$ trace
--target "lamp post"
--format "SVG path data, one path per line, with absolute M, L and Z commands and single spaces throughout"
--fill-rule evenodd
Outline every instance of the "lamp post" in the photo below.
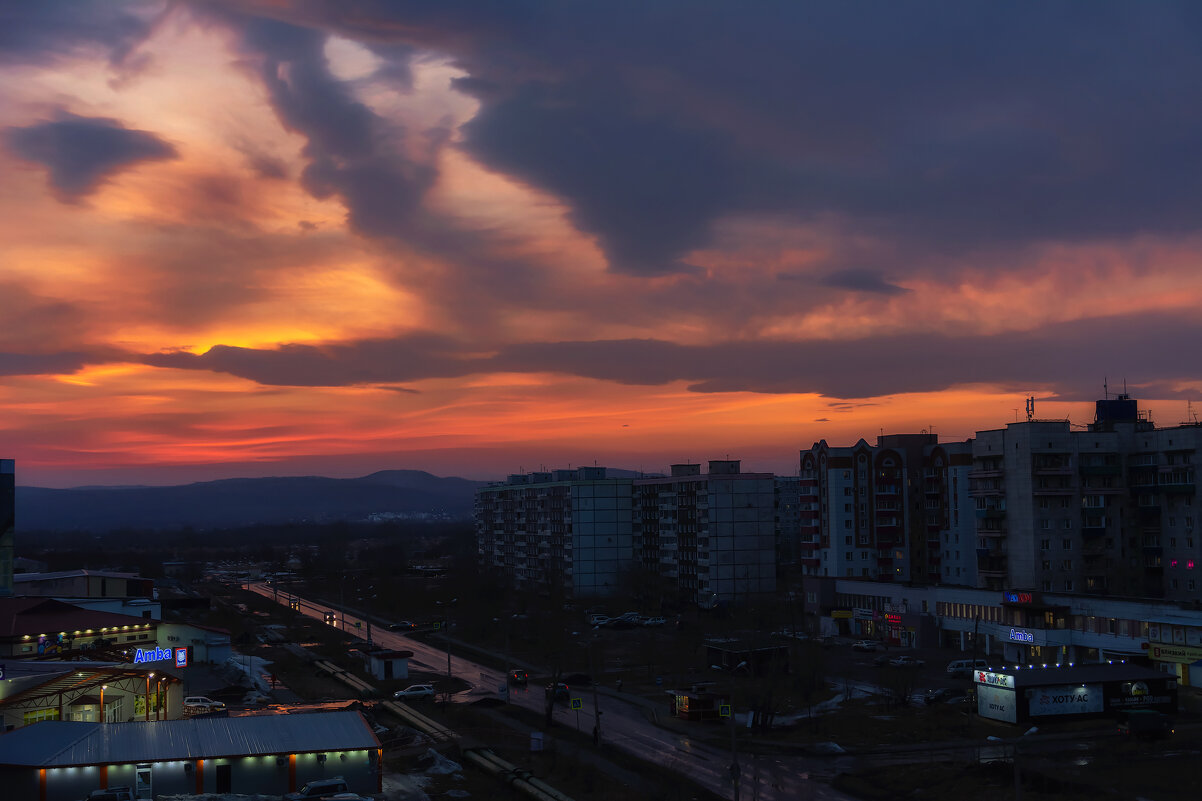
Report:
M 100 692 L 99 719 L 101 723 L 106 722 L 104 708 L 104 693 L 107 688 L 107 685 L 101 685 Z
M 145 721 L 149 723 L 150 699 L 150 681 L 154 676 L 154 672 L 149 672 L 146 677 L 145 698 Z
M 447 673 L 448 683 L 453 677 L 452 669 L 451 654 L 449 635 L 451 607 L 457 603 L 458 598 L 454 598 L 446 602 L 436 601 L 436 605 L 445 610 L 443 623 L 444 635 L 444 641 L 447 657 Z M 449 701 L 449 686 L 448 684 L 447 698 Z

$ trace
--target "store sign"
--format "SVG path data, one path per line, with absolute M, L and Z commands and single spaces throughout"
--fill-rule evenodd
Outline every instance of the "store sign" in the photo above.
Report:
M 859 620 L 874 620 L 874 610 L 862 608 L 856 608 L 852 610 L 854 619 Z
M 1003 591 L 1003 602 L 1010 604 L 1031 604 L 1035 601 L 1032 592 L 1016 591 Z
M 1012 690 L 1008 690 L 1001 687 L 982 686 L 977 689 L 978 712 L 980 716 L 1012 723 L 1016 723 L 1016 695 Z
M 1006 688 L 1012 690 L 1015 688 L 1015 678 L 1011 675 L 987 671 L 977 670 L 975 676 L 975 683 L 982 685 L 1000 687 Z
M 1148 655 L 1152 660 L 1170 662 L 1191 663 L 1202 659 L 1202 648 L 1195 647 L 1159 644 L 1154 643 L 1149 646 Z
M 1029 713 L 1032 717 L 1041 716 L 1094 713 L 1103 712 L 1102 698 L 1103 694 L 1099 686 L 1064 685 L 1035 688 L 1029 691 Z
M 186 647 L 171 649 L 156 647 L 152 649 L 136 649 L 133 664 L 161 662 L 172 662 L 178 667 L 183 667 L 187 665 L 187 651 Z M 181 651 L 182 653 L 182 665 L 181 661 Z
M 1034 636 L 1031 632 L 1023 630 L 1010 628 L 1009 633 L 1009 639 L 1015 642 L 1034 643 Z
M 848 610 L 832 610 L 831 615 L 832 619 L 852 619 L 852 612 Z

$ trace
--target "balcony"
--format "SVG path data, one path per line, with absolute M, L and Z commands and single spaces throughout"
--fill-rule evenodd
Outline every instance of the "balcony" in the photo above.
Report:
M 1065 476 L 1074 474 L 1071 466 L 1067 465 L 1059 465 L 1057 466 L 1034 466 L 1032 469 L 1032 475 L 1037 476 Z
M 1083 526 L 1081 529 L 1083 539 L 1087 541 L 1097 539 L 1103 537 L 1106 533 L 1107 530 L 1105 525 L 1099 526 Z
M 975 512 L 977 519 L 999 520 L 1005 518 L 1006 514 L 1006 510 L 997 508 L 985 508 L 983 509 L 976 509 Z
M 1099 476 L 1105 476 L 1116 477 L 1122 475 L 1122 469 L 1121 465 L 1082 465 L 1080 468 L 1080 475 L 1092 477 Z
M 976 479 L 995 478 L 1001 478 L 1004 474 L 1004 470 L 999 467 L 997 468 L 988 468 L 976 469 L 969 471 L 968 476 L 970 480 Z
M 1004 538 L 1008 532 L 1003 528 L 997 528 L 995 529 L 979 529 L 975 532 L 978 537 L 989 538 Z
M 806 567 L 816 567 L 820 566 L 820 558 L 817 556 L 804 556 L 799 560 L 802 565 Z

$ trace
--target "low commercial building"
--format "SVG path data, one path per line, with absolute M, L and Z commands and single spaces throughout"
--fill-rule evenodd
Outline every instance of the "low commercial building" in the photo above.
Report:
M 382 791 L 381 745 L 363 716 L 354 710 L 320 713 L 174 720 L 155 723 L 94 723 L 47 721 L 3 735 L 0 751 L 0 779 L 6 797 L 42 801 L 76 801 L 96 789 L 117 786 L 132 786 L 140 799 L 179 794 L 225 793 L 282 795 L 316 779 L 340 776 L 354 793 L 376 793 Z
M 973 671 L 979 714 L 983 717 L 1016 724 L 1038 724 L 1041 720 L 1116 717 L 1119 712 L 1135 709 L 1145 709 L 1170 714 L 1177 711 L 1177 682 L 1173 676 L 1126 662 L 1029 668 L 1015 667 Z
M 7 732 L 44 721 L 115 722 L 163 720 L 181 717 L 182 679 L 162 669 L 102 663 L 47 661 L 23 661 L 4 664 L 0 692 L 0 727 Z

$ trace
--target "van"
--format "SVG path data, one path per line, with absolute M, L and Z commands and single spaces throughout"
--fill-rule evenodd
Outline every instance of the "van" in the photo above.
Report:
M 991 668 L 988 661 L 984 659 L 960 659 L 949 662 L 946 669 L 947 674 L 951 676 L 962 677 L 971 675 L 974 670 Z
M 1145 739 L 1157 739 L 1169 737 L 1174 731 L 1172 717 L 1160 711 L 1145 709 L 1121 710 L 1117 716 L 1118 734 Z
M 327 779 L 312 780 L 296 791 L 283 796 L 284 801 L 303 801 L 307 799 L 327 799 L 335 795 L 348 792 L 347 784 L 344 778 L 339 776 Z

